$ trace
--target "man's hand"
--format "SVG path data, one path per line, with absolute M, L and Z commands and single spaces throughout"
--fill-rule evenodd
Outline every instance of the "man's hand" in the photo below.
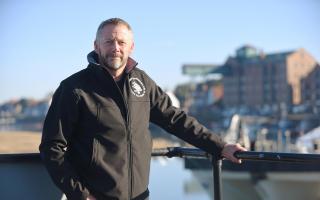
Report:
M 88 200 L 96 200 L 96 198 L 91 195 L 90 195 L 85 199 Z
M 223 149 L 222 152 L 222 156 L 227 159 L 235 163 L 241 164 L 241 160 L 236 158 L 235 156 L 234 158 L 234 153 L 237 151 L 247 151 L 246 149 L 239 144 L 238 143 L 236 144 L 226 144 Z

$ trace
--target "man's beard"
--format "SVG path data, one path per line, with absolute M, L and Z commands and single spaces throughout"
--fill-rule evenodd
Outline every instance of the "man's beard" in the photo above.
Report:
M 104 66 L 109 68 L 113 70 L 117 70 L 118 69 L 124 65 L 125 65 L 127 59 L 125 59 L 118 57 L 114 59 L 112 56 L 105 56 L 99 55 L 99 57 L 101 64 L 105 65 Z

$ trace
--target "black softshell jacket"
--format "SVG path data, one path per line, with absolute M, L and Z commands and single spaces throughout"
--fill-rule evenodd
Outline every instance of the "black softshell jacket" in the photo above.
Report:
M 88 67 L 63 80 L 53 96 L 52 102 L 45 120 L 40 148 L 41 156 L 54 182 L 66 195 L 69 200 L 76 200 L 85 199 L 90 193 L 100 200 L 130 200 L 142 195 L 147 190 L 148 184 L 152 145 L 152 140 L 148 128 L 149 122 L 153 122 L 174 135 L 208 152 L 220 155 L 224 142 L 216 135 L 211 132 L 183 111 L 173 106 L 167 94 L 161 90 L 145 72 L 136 67 L 137 63 L 133 59 L 129 58 L 124 77 L 124 88 L 118 87 L 109 73 L 100 66 L 97 61 L 97 55 L 94 51 L 88 55 Z

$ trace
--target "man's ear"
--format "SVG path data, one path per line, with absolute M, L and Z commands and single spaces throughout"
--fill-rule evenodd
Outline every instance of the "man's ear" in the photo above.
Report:
M 134 49 L 134 42 L 132 42 L 130 49 L 130 53 L 131 55 Z
M 94 50 L 97 54 L 98 52 L 98 45 L 96 39 L 94 42 Z

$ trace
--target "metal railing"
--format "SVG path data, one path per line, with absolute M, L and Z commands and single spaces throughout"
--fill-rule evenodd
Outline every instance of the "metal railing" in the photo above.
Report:
M 152 152 L 152 156 L 165 156 L 171 158 L 171 157 L 192 158 L 199 158 L 210 159 L 211 161 L 213 172 L 213 192 L 214 190 L 213 196 L 214 200 L 222 200 L 221 174 L 222 164 L 222 159 L 215 156 L 207 153 L 199 149 L 194 148 L 174 147 L 167 147 L 169 148 L 155 149 Z M 244 152 L 237 152 L 233 155 L 238 159 L 254 161 L 275 162 L 283 162 L 298 163 L 309 164 L 311 163 L 316 164 L 320 164 L 320 154 L 312 154 L 290 153 L 266 152 L 242 151 Z

